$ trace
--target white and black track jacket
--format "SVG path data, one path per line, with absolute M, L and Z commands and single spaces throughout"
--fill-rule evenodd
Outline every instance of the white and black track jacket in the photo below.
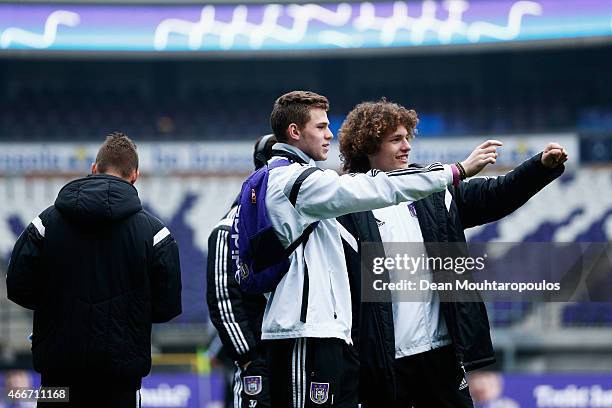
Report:
M 292 255 L 290 269 L 269 297 L 262 324 L 262 339 L 278 339 L 308 337 L 325 338 L 339 338 L 351 344 L 351 295 L 341 235 L 347 233 L 334 218 L 349 213 L 370 210 L 408 201 L 415 201 L 436 192 L 445 190 L 453 179 L 450 167 L 436 163 L 424 168 L 414 169 L 404 169 L 388 172 L 374 171 L 364 174 L 339 175 L 333 170 L 321 170 L 315 167 L 313 160 L 300 150 L 287 144 L 277 143 L 272 149 L 281 155 L 294 155 L 298 159 L 290 165 L 276 168 L 270 171 L 266 196 L 266 204 L 274 229 L 285 248 L 299 238 L 307 227 L 314 222 L 320 221 L 305 245 L 298 247 Z M 301 183 L 293 206 L 289 197 L 295 183 Z M 278 155 L 270 160 L 279 160 Z
M 231 272 L 230 266 L 229 241 L 230 227 L 236 213 L 237 206 L 235 204 L 230 211 L 217 223 L 209 237 L 208 244 L 207 277 L 207 300 L 211 321 L 217 330 L 225 350 L 229 356 L 241 365 L 257 359 L 262 353 L 260 348 L 261 323 L 266 301 L 264 295 L 243 293 Z

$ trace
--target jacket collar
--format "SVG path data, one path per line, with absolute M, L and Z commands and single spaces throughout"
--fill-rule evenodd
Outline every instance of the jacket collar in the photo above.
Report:
M 300 163 L 305 164 L 315 165 L 315 161 L 311 158 L 308 155 L 298 148 L 289 144 L 283 143 L 278 142 L 273 145 L 272 150 L 273 156 L 284 156 L 280 153 L 287 153 L 295 157 L 300 160 L 293 160 Z M 277 151 L 280 154 L 276 154 Z

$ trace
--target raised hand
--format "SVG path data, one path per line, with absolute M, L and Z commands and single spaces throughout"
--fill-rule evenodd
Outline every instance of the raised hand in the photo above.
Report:
M 548 168 L 554 168 L 560 166 L 568 160 L 568 155 L 565 149 L 560 145 L 556 143 L 549 143 L 545 148 L 542 155 L 541 161 L 544 166 Z
M 494 164 L 498 156 L 496 149 L 504 144 L 500 141 L 496 140 L 487 140 L 476 148 L 461 164 L 465 170 L 466 176 L 469 177 L 476 175 L 489 164 Z

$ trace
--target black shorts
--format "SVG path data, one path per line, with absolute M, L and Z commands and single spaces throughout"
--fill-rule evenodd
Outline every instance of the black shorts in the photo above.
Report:
M 276 340 L 267 341 L 268 347 L 268 358 L 271 386 L 272 407 L 293 408 L 311 408 L 328 407 L 355 408 L 358 402 L 359 366 L 356 350 L 342 340 L 333 338 L 297 338 L 299 339 Z

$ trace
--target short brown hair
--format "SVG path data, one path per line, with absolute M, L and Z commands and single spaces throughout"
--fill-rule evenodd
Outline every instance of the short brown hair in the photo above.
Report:
M 96 162 L 97 168 L 100 173 L 105 173 L 111 170 L 118 172 L 122 177 L 126 178 L 130 176 L 133 171 L 138 169 L 139 162 L 135 144 L 128 136 L 121 132 L 113 132 L 107 136 L 105 141 L 98 151 L 96 158 Z
M 270 118 L 271 127 L 274 134 L 279 142 L 283 142 L 287 140 L 286 131 L 290 124 L 295 123 L 301 130 L 310 119 L 310 110 L 314 108 L 319 108 L 328 111 L 329 107 L 329 103 L 326 97 L 310 91 L 292 91 L 281 96 L 275 101 Z
M 340 152 L 344 171 L 351 172 L 367 172 L 370 168 L 368 155 L 376 153 L 379 149 L 383 138 L 388 132 L 393 131 L 402 124 L 413 137 L 418 121 L 417 113 L 398 104 L 387 101 L 384 97 L 378 101 L 374 102 L 364 102 L 359 104 L 348 114 L 339 131 Z

